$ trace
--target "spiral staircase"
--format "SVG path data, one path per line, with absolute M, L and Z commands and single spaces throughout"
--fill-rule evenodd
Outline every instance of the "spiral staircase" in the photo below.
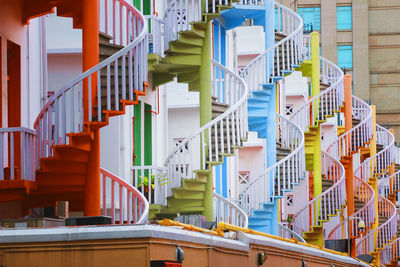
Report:
M 242 142 L 247 139 L 247 86 L 240 77 L 217 62 L 211 61 L 212 83 L 212 120 L 201 127 L 193 134 L 185 139 L 171 151 L 166 160 L 164 165 L 167 169 L 167 176 L 170 182 L 166 186 L 166 205 L 153 205 L 153 213 L 156 217 L 169 218 L 174 218 L 180 215 L 206 214 L 213 211 L 213 201 L 220 201 L 217 207 L 229 205 L 230 209 L 236 205 L 218 196 L 213 196 L 212 189 L 212 167 L 224 163 L 224 157 L 235 155 L 235 150 L 242 146 Z M 164 18 L 164 45 L 165 53 L 155 53 L 149 57 L 149 69 L 153 76 L 153 85 L 156 86 L 170 81 L 176 76 L 178 82 L 188 84 L 190 91 L 198 91 L 200 87 L 200 75 L 205 71 L 200 68 L 207 65 L 211 57 L 209 44 L 211 33 L 209 26 L 211 20 L 219 16 L 221 11 L 232 7 L 232 3 L 238 1 L 171 1 L 168 6 Z M 247 217 L 237 208 L 233 208 L 237 213 L 241 225 L 247 226 Z M 200 146 L 200 151 L 194 149 Z
M 331 220 L 330 217 L 334 216 L 345 207 L 346 190 L 345 189 L 345 173 L 343 165 L 335 158 L 331 154 L 323 152 L 322 154 L 321 163 L 323 167 L 321 172 L 322 176 L 322 186 L 325 191 L 315 197 L 304 207 L 294 215 L 292 222 L 293 230 L 299 234 L 303 234 L 304 239 L 308 242 L 318 244 L 321 235 L 323 231 L 323 223 Z M 343 104 L 344 98 L 343 72 L 335 65 L 324 58 L 320 57 L 320 62 L 321 76 L 320 82 L 322 91 L 308 101 L 292 115 L 290 119 L 304 131 L 305 139 L 306 166 L 307 170 L 312 170 L 314 157 L 313 156 L 315 142 L 320 142 L 316 138 L 318 129 L 322 123 L 339 112 Z
M 353 154 L 360 153 L 364 153 L 364 158 L 370 149 L 367 146 L 370 142 L 373 136 L 372 125 L 372 110 L 370 106 L 359 98 L 352 96 L 352 128 L 338 137 L 328 148 L 327 151 L 331 154 L 345 166 L 347 172 L 353 173 L 353 166 L 351 163 Z M 373 189 L 369 183 L 356 175 L 354 175 L 353 186 L 354 208 L 354 213 L 350 216 L 362 218 L 365 223 L 365 231 L 371 229 L 372 225 L 375 221 L 375 194 Z M 333 228 L 326 238 L 332 240 L 339 239 L 343 239 L 345 235 L 344 229 L 350 229 L 350 238 L 353 240 L 358 237 L 361 232 L 358 228 L 358 221 L 354 220 L 350 221 L 350 225 L 346 225 L 346 219 Z M 350 228 L 343 228 L 347 226 Z
M 394 240 L 396 239 L 397 225 L 397 215 L 395 201 L 393 202 L 387 198 L 389 196 L 377 193 L 378 203 L 378 224 L 374 230 L 367 233 L 357 241 L 356 251 L 357 255 L 369 254 L 374 257 L 373 263 L 379 264 L 380 252 Z M 363 162 L 355 172 L 356 175 L 367 181 L 371 184 L 378 184 L 378 192 L 382 192 L 385 183 L 390 173 L 390 169 L 394 164 L 394 153 L 395 149 L 394 144 L 394 137 L 392 133 L 380 125 L 376 125 L 377 153 Z
M 276 113 L 271 114 L 269 105 L 273 104 L 275 86 L 276 82 L 293 72 L 302 63 L 306 56 L 302 49 L 303 39 L 302 19 L 295 13 L 275 1 L 275 13 L 279 14 L 275 28 L 275 44 L 253 60 L 241 71 L 241 75 L 248 85 L 251 93 L 248 103 L 249 130 L 257 133 L 259 138 L 263 139 L 276 137 L 276 154 L 277 162 L 268 167 L 262 174 L 251 181 L 240 193 L 240 207 L 249 215 L 249 228 L 268 233 L 276 233 L 278 226 L 275 209 L 278 200 L 284 197 L 285 192 L 293 191 L 295 185 L 299 184 L 305 176 L 304 143 L 304 134 L 298 126 L 284 117 Z M 268 135 L 271 116 L 275 116 L 271 119 L 277 122 L 275 133 Z M 290 20 L 294 23 L 286 23 Z
M 71 211 L 84 211 L 85 194 L 87 187 L 95 186 L 88 181 L 88 174 L 94 170 L 89 162 L 94 149 L 99 149 L 96 143 L 96 132 L 100 128 L 108 125 L 110 117 L 124 114 L 126 106 L 138 104 L 139 95 L 144 95 L 147 85 L 147 22 L 143 15 L 134 7 L 124 0 L 100 1 L 100 30 L 99 56 L 101 63 L 93 67 L 75 78 L 53 95 L 44 106 L 34 124 L 36 132 L 36 144 L 33 150 L 24 150 L 30 155 L 24 155 L 25 158 L 35 159 L 36 176 L 32 190 L 24 192 L 7 192 L 8 198 L 2 198 L 1 201 L 23 200 L 26 213 L 30 208 L 52 206 L 58 201 L 69 201 Z M 114 223 L 142 223 L 146 221 L 149 207 L 146 199 L 138 190 L 115 175 L 101 169 L 98 184 L 101 188 L 92 188 L 96 191 L 102 189 L 101 199 L 95 200 L 103 203 L 102 214 L 112 216 Z M 80 28 L 82 20 L 82 7 L 73 5 L 71 1 L 51 1 L 51 5 L 58 7 L 58 15 L 72 17 L 74 21 L 74 27 Z M 117 18 L 111 11 L 111 7 L 119 8 L 121 18 Z M 108 186 L 119 190 L 119 194 L 106 189 Z M 72 5 L 63 5 L 68 2 Z

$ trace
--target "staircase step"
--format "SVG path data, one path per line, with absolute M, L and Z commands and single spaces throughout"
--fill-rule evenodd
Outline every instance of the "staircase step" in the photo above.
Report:
M 79 174 L 61 173 L 53 172 L 55 173 L 49 172 L 37 171 L 36 175 L 36 179 L 38 187 L 44 187 L 60 185 L 67 185 L 84 186 L 85 184 L 85 174 Z
M 167 200 L 167 207 L 170 208 L 177 208 L 200 207 L 204 206 L 203 200 L 201 199 L 177 199 L 172 197 L 168 197 Z
M 270 223 L 270 219 L 265 219 L 255 218 L 251 216 L 251 217 L 248 218 L 249 222 L 248 223 L 250 228 L 253 229 L 253 227 L 262 226 L 270 226 L 271 222 Z
M 182 188 L 178 187 L 180 188 L 173 188 L 173 194 L 174 198 L 179 199 L 204 199 L 204 192 L 199 191 L 195 190 L 189 190 Z
M 205 208 L 203 207 L 183 207 L 181 208 L 173 208 L 163 209 L 156 213 L 157 216 L 162 215 L 174 215 L 174 216 L 178 214 L 199 214 L 205 210 Z
M 81 162 L 88 162 L 89 158 L 89 151 L 72 147 L 73 146 L 63 145 L 59 146 L 55 145 L 57 146 L 53 146 L 54 153 L 54 157 L 55 159 Z
M 251 218 L 256 219 L 265 219 L 267 220 L 272 219 L 272 215 L 270 211 L 262 210 L 254 210 L 253 209 Z
M 268 104 L 270 100 L 270 98 L 268 95 L 267 97 L 259 98 L 252 97 L 248 99 L 248 108 L 252 107 L 253 105 L 256 106 L 263 106 L 267 108 L 268 108 Z
M 44 172 L 57 173 L 63 173 L 82 174 L 86 174 L 87 172 L 87 163 L 80 162 L 76 162 L 65 160 L 59 160 L 52 158 L 42 158 L 41 161 L 42 171 Z
M 205 192 L 206 183 L 205 181 L 201 181 L 196 179 L 184 179 L 183 182 L 183 188 L 188 189 L 186 190 L 191 190 L 196 191 Z

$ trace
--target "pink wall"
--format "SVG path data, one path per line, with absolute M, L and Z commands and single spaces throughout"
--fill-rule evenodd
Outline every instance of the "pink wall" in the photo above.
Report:
M 21 51 L 25 50 L 24 49 L 24 39 L 25 35 L 24 26 L 22 23 L 22 0 L 0 0 L 0 19 L 0 25 L 1 53 L 2 64 L 1 85 L 2 114 L 3 126 L 7 124 L 7 39 L 21 46 Z M 21 57 L 21 66 L 23 66 L 23 57 Z M 23 86 L 23 83 L 20 84 Z

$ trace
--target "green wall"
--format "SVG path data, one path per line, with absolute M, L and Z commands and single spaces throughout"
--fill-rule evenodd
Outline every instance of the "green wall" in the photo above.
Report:
M 134 123 L 134 147 L 135 157 L 134 166 L 140 166 L 141 162 L 142 156 L 144 156 L 144 165 L 152 165 L 152 113 L 150 112 L 152 109 L 151 105 L 144 103 L 144 109 L 145 113 L 143 114 L 144 120 L 144 144 L 142 144 L 141 141 L 142 140 L 141 133 L 141 118 L 142 120 L 141 107 L 142 103 L 140 100 L 138 104 L 134 106 L 134 114 L 135 118 Z M 141 149 L 142 145 L 144 145 L 144 155 L 141 154 Z

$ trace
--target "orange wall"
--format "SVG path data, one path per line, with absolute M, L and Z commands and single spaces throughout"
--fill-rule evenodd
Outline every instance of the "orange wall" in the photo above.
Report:
M 307 267 L 338 266 L 357 266 L 333 260 L 301 253 L 297 253 L 263 245 L 255 244 L 250 244 L 250 251 L 241 251 L 218 247 L 211 248 L 207 245 L 181 241 L 151 238 L 152 239 L 124 239 L 80 241 L 64 242 L 0 245 L 0 265 L 9 267 L 20 266 L 35 266 L 39 267 L 46 266 L 73 267 L 86 266 L 117 266 L 122 267 L 127 266 L 150 267 L 150 260 L 176 260 L 176 246 L 178 245 L 184 250 L 185 256 L 183 267 L 233 267 L 238 266 L 257 267 L 257 252 L 264 252 L 268 255 L 266 262 L 261 266 L 265 267 L 270 266 L 286 267 L 302 266 L 302 260 L 306 261 Z

